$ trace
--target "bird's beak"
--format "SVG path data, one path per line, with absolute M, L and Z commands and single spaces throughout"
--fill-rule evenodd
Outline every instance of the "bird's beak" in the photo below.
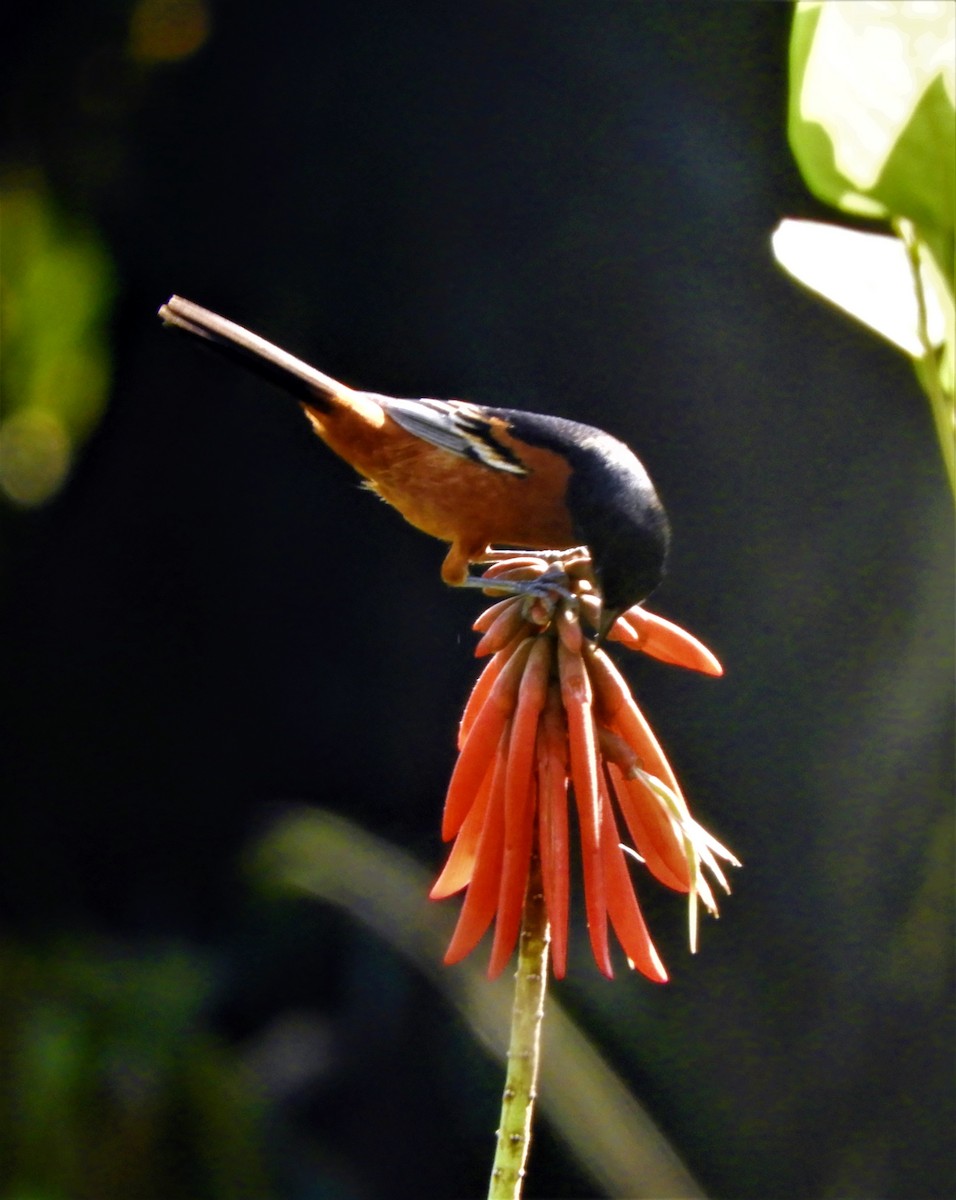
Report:
M 623 608 L 606 609 L 602 608 L 600 619 L 598 623 L 596 645 L 602 645 L 614 624 L 624 610 Z

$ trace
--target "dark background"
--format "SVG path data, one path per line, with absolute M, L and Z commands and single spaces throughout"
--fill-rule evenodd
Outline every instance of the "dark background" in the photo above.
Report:
M 904 358 L 793 285 L 773 264 L 768 237 L 783 215 L 824 217 L 800 182 L 784 139 L 789 6 L 774 3 L 442 4 L 404 2 L 213 4 L 209 38 L 181 61 L 136 63 L 127 52 L 130 4 L 16 6 L 5 43 L 4 170 L 40 177 L 58 211 L 99 231 L 115 263 L 111 404 L 62 493 L 41 509 L 3 511 L 4 802 L 0 844 L 6 1019 L 1 1052 L 33 1089 L 32 1109 L 8 1086 L 0 1142 L 3 1195 L 55 1197 L 276 1195 L 293 1199 L 483 1195 L 500 1080 L 438 993 L 387 947 L 332 908 L 256 898 L 241 858 L 287 802 L 311 802 L 347 816 L 438 870 L 444 853 L 437 830 L 458 713 L 474 674 L 469 627 L 479 599 L 441 587 L 442 550 L 356 486 L 353 474 L 314 440 L 293 403 L 163 331 L 154 311 L 174 291 L 221 311 L 348 382 L 387 394 L 457 396 L 584 419 L 618 434 L 640 453 L 665 499 L 676 535 L 670 573 L 650 607 L 699 634 L 727 665 L 721 682 L 635 661 L 626 667 L 701 819 L 745 860 L 719 924 L 705 922 L 699 956 L 687 954 L 680 899 L 640 889 L 673 982 L 660 989 L 624 971 L 609 985 L 589 961 L 580 915 L 562 995 L 714 1197 L 942 1197 L 953 1193 L 952 852 L 952 507 L 926 403 Z M 207 1095 L 225 1095 L 231 1065 L 288 1013 L 307 1013 L 325 1048 L 277 1103 L 252 1104 L 248 1139 L 199 1089 L 170 1106 L 162 1080 L 181 1080 L 183 1047 L 205 1054 Z M 527 1196 L 589 1197 L 595 1188 L 545 1127 L 533 1155 Z M 144 1095 L 174 1115 L 116 1133 Z M 111 1146 L 116 1190 L 93 1170 L 91 1142 Z M 42 1150 L 74 1138 L 76 1152 L 60 1170 Z M 124 1186 L 120 1161 L 138 1158 L 150 1168 Z

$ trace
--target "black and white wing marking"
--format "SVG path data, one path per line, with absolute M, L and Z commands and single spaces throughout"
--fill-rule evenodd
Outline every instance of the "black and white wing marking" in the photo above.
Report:
M 492 469 L 518 475 L 528 475 L 528 469 L 510 447 L 498 439 L 494 422 L 489 415 L 495 410 L 487 410 L 463 401 L 446 401 L 431 399 L 399 399 L 375 395 L 373 397 L 400 426 L 413 435 L 462 457 L 477 461 Z

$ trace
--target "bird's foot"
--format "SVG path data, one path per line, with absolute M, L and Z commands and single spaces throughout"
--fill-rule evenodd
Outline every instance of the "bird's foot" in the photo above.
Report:
M 487 550 L 476 562 L 491 564 L 479 575 L 466 575 L 457 585 L 483 590 L 487 596 L 522 597 L 521 609 L 524 619 L 540 626 L 548 625 L 556 617 L 576 623 L 580 621 L 603 637 L 601 629 L 602 608 L 587 547 L 559 550 Z
M 459 586 L 480 589 L 490 595 L 524 595 L 530 599 L 555 602 L 562 600 L 568 603 L 577 603 L 578 596 L 569 587 L 570 579 L 564 570 L 556 566 L 551 566 L 543 573 L 531 578 L 516 578 L 500 575 L 490 578 L 486 575 L 482 576 L 468 575 Z

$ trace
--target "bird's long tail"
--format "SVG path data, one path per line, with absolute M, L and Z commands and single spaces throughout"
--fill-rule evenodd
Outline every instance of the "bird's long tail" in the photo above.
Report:
M 193 302 L 174 295 L 158 311 L 164 323 L 196 337 L 209 347 L 284 390 L 313 408 L 327 409 L 354 395 L 351 389 L 252 332 Z

